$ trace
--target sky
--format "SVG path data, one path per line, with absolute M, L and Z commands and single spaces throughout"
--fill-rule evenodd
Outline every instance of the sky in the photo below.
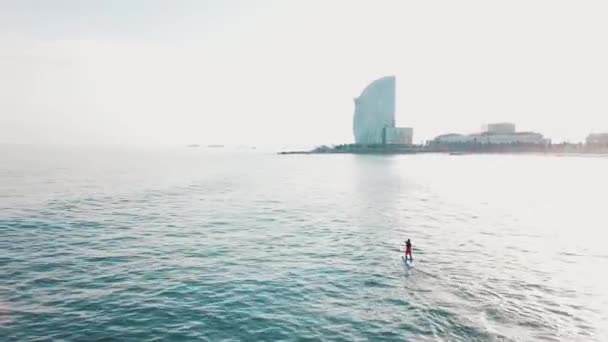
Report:
M 475 133 L 487 122 L 507 121 L 516 123 L 519 131 L 538 131 L 554 141 L 582 141 L 589 132 L 608 132 L 608 1 L 517 0 L 509 1 L 301 0 L 37 0 L 0 0 L 0 143 L 104 145 L 156 145 L 177 146 L 185 144 L 312 145 L 352 142 L 353 99 L 373 80 L 389 74 L 397 77 L 397 126 L 414 127 L 414 140 L 419 143 L 443 133 Z

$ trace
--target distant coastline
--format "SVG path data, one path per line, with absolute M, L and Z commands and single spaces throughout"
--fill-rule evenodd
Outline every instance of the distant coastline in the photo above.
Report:
M 370 145 L 348 144 L 333 146 L 321 146 L 309 151 L 284 151 L 277 153 L 281 155 L 306 154 L 376 154 L 380 155 L 393 154 L 411 154 L 436 153 L 455 155 L 486 154 L 543 154 L 566 155 L 608 155 L 608 146 L 589 146 L 581 144 L 574 144 L 565 143 L 561 144 L 540 145 L 532 144 L 456 144 L 440 145 L 436 144 L 414 145 Z

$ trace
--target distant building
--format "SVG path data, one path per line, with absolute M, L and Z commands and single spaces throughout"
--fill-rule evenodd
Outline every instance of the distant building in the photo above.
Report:
M 385 137 L 384 144 L 390 144 L 411 145 L 413 140 L 413 128 L 395 127 L 386 127 L 385 130 Z
M 474 142 L 485 144 L 531 144 L 548 145 L 550 142 L 550 140 L 544 138 L 542 134 L 533 132 L 518 132 L 502 134 L 503 133 L 493 133 L 485 132 L 483 133 L 470 135 Z
M 511 123 L 492 123 L 483 126 L 482 129 L 483 132 L 499 134 L 508 134 L 515 133 L 516 131 L 515 124 Z
M 587 136 L 586 140 L 586 144 L 592 146 L 608 146 L 608 133 L 598 133 L 594 134 L 591 134 Z
M 387 76 L 374 81 L 365 88 L 360 96 L 355 99 L 355 108 L 353 124 L 355 143 L 360 144 L 383 144 L 384 129 L 387 127 L 395 127 L 395 94 L 396 80 L 394 76 Z
M 437 136 L 433 141 L 435 143 L 443 144 L 460 143 L 466 143 L 473 142 L 473 138 L 471 135 L 467 135 L 451 133 L 449 134 L 445 134 Z
M 459 134 L 445 134 L 436 137 L 432 142 L 436 144 L 463 144 L 467 143 L 482 144 L 491 144 L 495 145 L 506 144 L 525 144 L 546 145 L 550 144 L 550 140 L 543 137 L 542 134 L 534 132 L 515 132 L 515 124 L 500 123 L 498 124 L 492 124 L 485 126 L 486 130 L 485 132 L 467 135 Z
M 356 144 L 368 145 L 381 144 L 411 144 L 413 133 L 412 128 L 398 128 L 395 126 L 396 78 L 393 76 L 387 76 L 371 82 L 363 91 L 360 96 L 354 99 L 355 107 L 353 122 L 353 131 Z

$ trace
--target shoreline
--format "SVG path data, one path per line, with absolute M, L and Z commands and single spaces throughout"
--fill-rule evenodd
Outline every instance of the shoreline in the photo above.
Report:
M 399 152 L 328 152 L 298 151 L 283 151 L 276 154 L 281 155 L 336 155 L 340 154 L 359 155 L 412 155 L 435 154 L 458 156 L 483 155 L 532 155 L 543 156 L 566 157 L 608 157 L 608 153 L 585 153 L 575 152 L 577 153 L 569 152 L 566 153 L 562 152 L 482 152 L 462 153 L 458 154 L 446 152 L 411 152 L 407 153 Z
M 492 154 L 505 154 L 516 155 L 525 154 L 542 155 L 565 156 L 598 156 L 596 157 L 608 156 L 608 148 L 604 149 L 590 148 L 570 148 L 561 146 L 551 147 L 535 147 L 531 148 L 524 146 L 507 146 L 509 147 L 495 145 L 468 149 L 431 146 L 368 146 L 342 145 L 337 147 L 321 147 L 308 151 L 281 151 L 276 154 L 283 155 L 341 154 L 391 155 L 433 154 L 444 154 L 458 156 Z

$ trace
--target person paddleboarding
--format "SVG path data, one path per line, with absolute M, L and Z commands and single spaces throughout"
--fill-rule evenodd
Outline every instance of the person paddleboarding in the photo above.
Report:
M 407 263 L 408 257 L 409 254 L 410 262 L 413 262 L 412 251 L 412 245 L 410 239 L 408 239 L 405 243 L 405 260 Z

